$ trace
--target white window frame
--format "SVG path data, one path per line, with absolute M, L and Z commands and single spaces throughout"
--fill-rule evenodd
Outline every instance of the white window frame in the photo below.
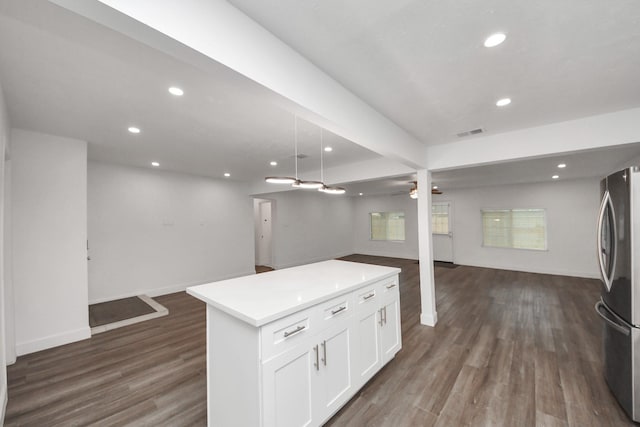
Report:
M 399 211 L 378 211 L 369 213 L 369 240 L 376 242 L 389 242 L 404 243 L 406 240 L 406 216 L 404 211 L 397 210 Z M 404 239 L 391 239 L 387 238 L 383 239 L 374 239 L 373 232 L 373 214 L 402 214 L 403 219 Z
M 481 229 L 482 235 L 482 247 L 501 249 L 510 249 L 541 252 L 539 251 L 548 251 L 548 227 L 547 210 L 544 208 L 482 208 L 480 212 Z M 486 244 L 484 217 L 485 212 L 503 212 L 507 211 L 511 212 L 516 211 L 530 211 L 528 210 L 543 211 L 544 241 L 544 248 L 524 247 L 513 247 L 513 235 L 511 235 L 511 241 L 509 246 L 498 246 Z M 509 230 L 513 231 L 513 226 L 511 226 Z
M 449 235 L 452 233 L 452 229 L 451 206 L 451 202 L 440 201 L 438 202 L 432 202 L 431 223 L 431 231 L 433 235 Z M 438 232 L 434 231 L 433 222 L 433 206 L 435 206 L 436 205 L 440 205 L 438 206 L 444 205 L 448 206 L 447 210 L 448 226 L 448 230 L 446 233 Z

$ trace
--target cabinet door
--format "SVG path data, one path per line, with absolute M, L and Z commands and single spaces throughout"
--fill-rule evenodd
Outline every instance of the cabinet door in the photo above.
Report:
M 317 378 L 315 363 L 317 347 L 309 345 L 301 345 L 263 364 L 263 383 L 264 427 L 296 427 L 312 425 L 315 416 L 312 404 L 314 398 L 313 391 Z
M 321 380 L 322 384 L 319 391 L 321 395 L 319 402 L 323 405 L 320 410 L 322 420 L 338 410 L 351 396 L 353 387 L 352 356 L 351 346 L 352 340 L 352 323 L 348 320 L 341 325 L 337 325 L 326 332 L 320 342 Z
M 382 363 L 384 364 L 394 357 L 401 347 L 401 324 L 400 317 L 399 296 L 397 290 L 394 294 L 390 294 L 385 300 L 381 313 L 383 321 L 380 330 L 380 338 L 382 350 Z
M 379 306 L 372 301 L 367 310 L 362 310 L 358 313 L 357 320 L 357 335 L 356 339 L 357 345 L 357 354 L 356 361 L 357 377 L 358 387 L 367 381 L 378 371 L 382 364 L 380 352 L 379 335 Z

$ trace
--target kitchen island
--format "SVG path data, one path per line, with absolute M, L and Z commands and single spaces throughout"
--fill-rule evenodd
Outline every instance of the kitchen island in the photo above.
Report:
M 259 426 L 263 427 L 318 426 L 330 418 L 377 372 L 401 349 L 398 268 L 332 260 L 302 266 L 232 279 L 188 288 L 187 293 L 207 303 L 207 390 L 209 426 Z

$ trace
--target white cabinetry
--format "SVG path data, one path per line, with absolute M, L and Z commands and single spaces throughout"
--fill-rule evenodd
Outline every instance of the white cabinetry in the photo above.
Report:
M 366 382 L 401 349 L 400 315 L 399 306 L 398 277 L 396 276 L 387 280 L 382 281 L 361 289 L 356 296 L 356 310 L 357 336 L 358 344 L 356 350 L 357 368 L 357 385 L 361 386 Z
M 189 288 L 189 293 L 207 302 L 207 372 L 208 426 L 282 427 L 318 426 L 325 422 L 345 404 L 401 347 L 398 278 L 399 269 L 338 261 L 329 261 L 321 263 L 231 280 Z

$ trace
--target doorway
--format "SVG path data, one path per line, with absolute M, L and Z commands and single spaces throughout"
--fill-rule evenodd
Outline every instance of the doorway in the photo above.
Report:
M 255 260 L 256 270 L 259 267 L 268 267 L 273 268 L 272 241 L 272 201 L 265 199 L 256 199 L 254 201 L 254 218 L 255 240 Z
M 432 230 L 433 252 L 433 257 L 434 261 L 438 261 L 450 263 L 454 263 L 453 245 L 452 214 L 452 206 L 451 202 L 446 202 L 432 202 Z

